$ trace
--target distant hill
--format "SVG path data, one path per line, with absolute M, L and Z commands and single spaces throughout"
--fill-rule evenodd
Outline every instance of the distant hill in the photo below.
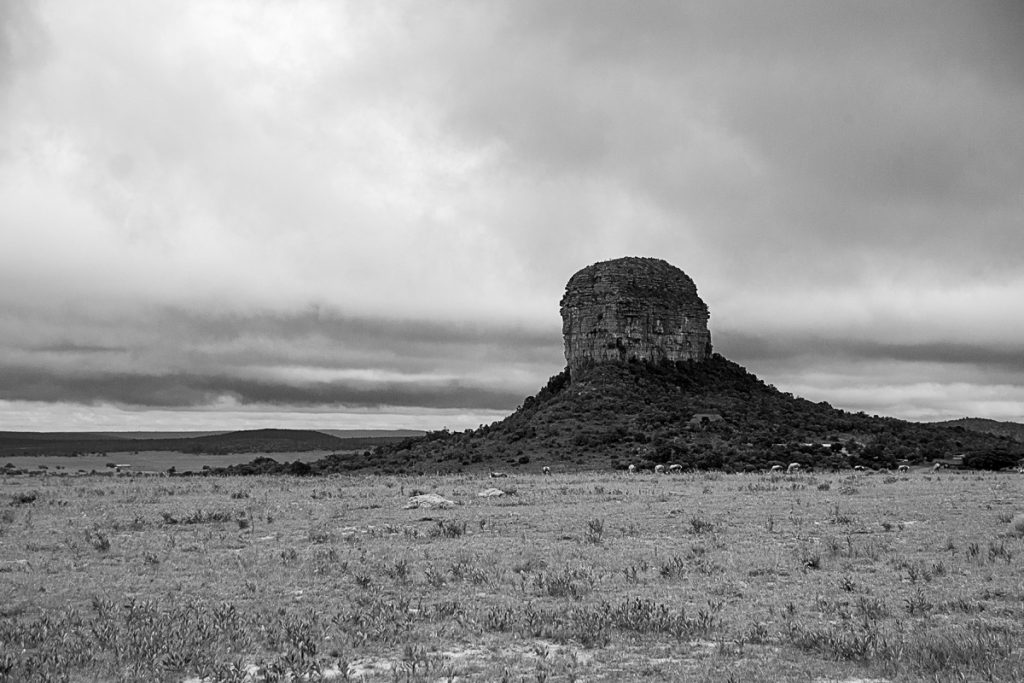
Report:
M 938 460 L 963 462 L 964 466 L 997 469 L 1011 465 L 1024 456 L 1024 446 L 1005 437 L 953 427 L 931 425 L 838 410 L 826 403 L 814 403 L 777 390 L 736 364 L 716 354 L 704 362 L 649 363 L 644 361 L 599 364 L 572 375 L 568 369 L 553 377 L 536 396 L 527 397 L 516 411 L 500 422 L 464 432 L 437 431 L 385 445 L 370 453 L 337 453 L 302 468 L 308 474 L 362 471 L 414 473 L 502 470 L 538 471 L 546 465 L 557 471 L 624 468 L 631 464 L 646 468 L 675 462 L 686 468 L 751 471 L 793 462 L 820 468 L 848 468 L 858 464 L 873 469 L 891 469 L 900 464 L 925 464 Z M 290 471 L 263 461 L 260 471 Z
M 264 453 L 297 452 L 320 450 L 336 451 L 368 449 L 402 439 L 402 435 L 384 436 L 356 436 L 345 438 L 319 431 L 309 430 L 260 429 L 242 431 L 205 433 L 186 437 L 161 437 L 153 432 L 137 438 L 122 434 L 112 434 L 61 432 L 42 433 L 30 432 L 0 432 L 0 456 L 23 455 L 79 455 L 89 453 L 104 453 L 142 451 L 166 451 L 196 454 Z
M 321 432 L 308 430 L 264 429 L 229 432 L 187 439 L 182 452 L 206 454 L 288 452 L 340 449 L 344 446 L 344 439 Z
M 209 430 L 205 431 L 195 430 L 186 430 L 184 431 L 118 431 L 78 433 L 79 436 L 86 434 L 91 436 L 100 437 L 108 436 L 113 438 L 124 439 L 155 439 L 160 440 L 186 438 L 191 438 L 226 433 L 231 430 Z
M 949 427 L 959 427 L 971 431 L 1002 436 L 1024 444 L 1024 424 L 1007 421 L 999 421 L 981 418 L 960 418 L 960 419 L 938 422 L 932 424 Z
M 406 438 L 410 437 L 421 436 L 425 434 L 424 430 L 393 429 L 389 430 L 377 429 L 356 430 L 352 429 L 343 430 L 339 429 L 325 429 L 319 431 L 342 438 L 364 438 L 368 437 L 375 438 Z

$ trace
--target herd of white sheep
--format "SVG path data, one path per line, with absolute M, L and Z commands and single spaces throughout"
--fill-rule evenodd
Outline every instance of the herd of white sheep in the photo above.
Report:
M 768 470 L 768 474 L 797 474 L 803 471 L 802 464 L 794 462 L 785 467 L 781 465 L 774 465 Z M 680 474 L 684 472 L 683 466 L 679 464 L 672 464 L 667 467 L 662 464 L 657 464 L 653 470 L 654 474 L 664 475 L 669 474 Z M 861 465 L 857 465 L 852 468 L 854 472 L 868 473 L 876 471 Z M 909 474 L 911 468 L 903 463 L 896 468 L 896 472 L 902 474 Z M 629 464 L 626 470 L 628 474 L 635 474 L 641 470 L 634 464 Z M 494 471 L 489 474 L 490 478 L 507 478 L 507 473 Z M 937 462 L 931 467 L 931 471 L 936 472 L 946 467 L 942 464 Z M 551 475 L 552 471 L 550 466 L 544 466 L 541 471 L 543 475 Z M 1020 474 L 1024 474 L 1024 464 L 1014 469 Z
M 773 465 L 766 471 L 770 474 L 797 474 L 805 470 L 801 463 L 794 462 L 787 466 L 779 465 Z M 681 464 L 673 464 L 666 466 L 662 464 L 656 464 L 653 470 L 654 474 L 679 474 L 685 470 Z M 869 473 L 877 471 L 861 465 L 857 465 L 852 468 L 855 472 Z M 907 464 L 901 464 L 896 468 L 896 472 L 902 474 L 909 474 L 911 469 Z M 641 470 L 634 463 L 627 466 L 628 474 L 635 474 Z M 942 463 L 934 463 L 930 470 L 936 472 L 946 467 Z M 1019 473 L 1024 474 L 1024 465 L 1015 469 Z M 544 467 L 545 474 L 550 474 L 550 468 Z

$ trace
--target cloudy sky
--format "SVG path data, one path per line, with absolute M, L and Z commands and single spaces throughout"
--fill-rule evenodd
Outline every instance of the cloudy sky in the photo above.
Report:
M 571 274 L 592 262 L 629 255 L 661 257 L 689 273 L 710 308 L 714 348 L 781 389 L 848 409 L 922 420 L 975 416 L 1024 422 L 1024 6 L 1014 0 L 865 2 L 433 1 L 3 0 L 0 4 L 0 429 L 206 429 L 266 426 L 340 428 L 466 428 L 501 418 L 563 367 L 558 301 Z

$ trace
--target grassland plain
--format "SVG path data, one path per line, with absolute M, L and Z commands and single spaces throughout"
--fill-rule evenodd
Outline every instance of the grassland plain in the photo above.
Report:
M 12 476 L 0 478 L 0 681 L 48 681 L 437 680 L 544 681 L 684 680 L 689 681 L 1024 680 L 1024 476 L 1006 473 L 914 472 L 908 475 L 835 473 L 795 475 L 697 473 L 669 476 L 594 473 L 514 476 L 499 481 L 465 475 L 405 476 L 131 478 Z M 451 510 L 404 509 L 409 496 L 433 492 L 457 502 Z M 496 482 L 508 495 L 490 498 L 476 495 Z
M 59 474 L 62 469 L 67 474 L 80 474 L 93 472 L 110 473 L 110 469 L 119 464 L 128 464 L 132 472 L 165 472 L 172 466 L 178 473 L 199 472 L 203 469 L 245 464 L 253 461 L 254 457 L 271 458 L 283 464 L 293 462 L 314 462 L 335 451 L 316 450 L 301 452 L 240 453 L 219 455 L 185 453 L 169 451 L 143 451 L 117 452 L 76 456 L 0 456 L 0 469 L 7 465 L 26 472 L 49 470 L 55 470 L 54 474 Z

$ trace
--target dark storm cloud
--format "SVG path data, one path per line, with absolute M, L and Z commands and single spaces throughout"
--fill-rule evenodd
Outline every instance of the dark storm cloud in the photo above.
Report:
M 895 343 L 873 340 L 803 336 L 766 337 L 732 332 L 718 335 L 716 345 L 730 357 L 754 365 L 761 361 L 789 362 L 795 364 L 808 357 L 849 361 L 898 361 L 942 364 L 947 365 L 976 365 L 1016 374 L 1024 381 L 1024 346 L 1001 347 L 997 346 L 946 342 Z
M 125 353 L 131 350 L 127 346 L 110 346 L 98 345 L 78 344 L 71 342 L 58 342 L 26 350 L 49 354 L 96 354 Z
M 561 369 L 563 360 L 558 327 L 546 331 L 468 322 L 457 324 L 430 321 L 338 316 L 320 311 L 274 314 L 197 315 L 182 311 L 166 311 L 155 324 L 159 330 L 173 330 L 166 350 L 171 359 L 178 353 L 186 354 L 197 366 L 213 371 L 222 366 L 253 370 L 296 367 L 307 368 L 304 381 L 315 382 L 317 371 L 376 371 L 406 375 L 409 383 L 433 381 L 431 376 L 463 377 L 467 382 L 492 384 L 497 392 L 529 392 L 535 387 L 532 379 L 539 371 L 545 378 Z M 526 376 L 512 377 L 505 371 L 518 371 Z
M 196 375 L 183 373 L 162 375 L 122 374 L 110 372 L 95 375 L 58 373 L 42 369 L 0 366 L 0 400 L 53 402 L 62 401 L 89 404 L 103 403 L 158 408 L 182 408 L 211 406 L 227 400 L 242 407 L 249 404 L 347 409 L 390 406 L 416 406 L 430 409 L 463 408 L 469 406 L 481 410 L 511 410 L 525 397 L 521 394 L 493 388 L 467 386 L 460 382 L 427 382 L 415 384 L 380 382 L 361 387 L 339 382 L 321 382 L 299 386 L 227 376 Z
M 121 322 L 112 332 L 69 318 L 57 332 L 60 340 L 5 350 L 5 357 L 20 359 L 21 366 L 8 361 L 0 371 L 0 400 L 69 401 L 162 407 L 211 405 L 226 400 L 242 404 L 343 405 L 354 408 L 385 406 L 417 406 L 428 408 L 512 409 L 536 388 L 531 380 L 536 372 L 553 374 L 560 369 L 560 346 L 549 335 L 529 330 L 468 324 L 455 326 L 428 322 L 339 317 L 312 310 L 298 313 L 208 316 L 177 310 L 153 311 L 130 325 Z M 500 364 L 519 371 L 479 373 L 475 366 Z M 135 345 L 103 344 L 108 335 Z M 68 342 L 66 337 L 76 333 L 90 342 Z
M 762 379 L 785 391 L 816 401 L 827 401 L 837 408 L 928 421 L 983 415 L 1018 421 L 1024 419 L 1024 356 L 1019 345 L 1001 345 L 943 342 L 917 342 L 901 343 L 859 338 L 791 335 L 760 336 L 724 331 L 716 339 L 716 350 L 752 369 Z
M 477 322 L 470 320 L 455 323 L 429 320 L 376 318 L 346 316 L 316 308 L 303 311 L 280 313 L 231 313 L 220 315 L 201 315 L 181 310 L 160 311 L 158 326 L 182 337 L 224 342 L 244 338 L 266 339 L 280 344 L 281 353 L 341 353 L 348 349 L 377 349 L 387 352 L 395 363 L 413 363 L 424 356 L 440 355 L 455 358 L 466 353 L 507 359 L 513 362 L 525 360 L 550 360 L 561 355 L 561 344 L 556 321 L 546 329 L 529 329 Z M 321 340 L 320 346 L 306 343 L 313 338 Z

